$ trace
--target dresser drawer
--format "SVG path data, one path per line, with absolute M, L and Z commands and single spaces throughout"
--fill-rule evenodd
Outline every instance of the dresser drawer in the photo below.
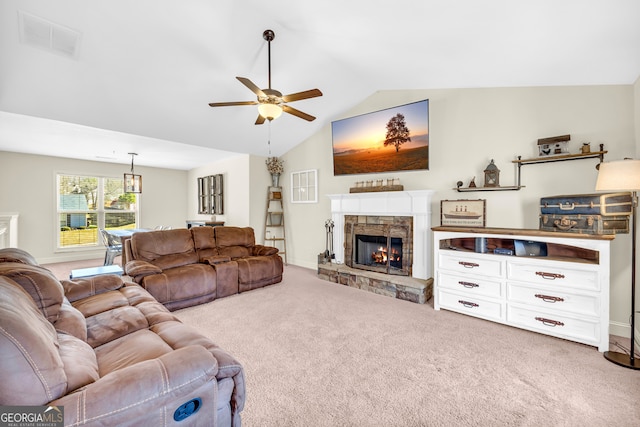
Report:
M 570 312 L 590 316 L 598 316 L 600 309 L 599 298 L 594 294 L 576 294 L 564 292 L 558 289 L 550 289 L 542 287 L 537 287 L 507 282 L 507 293 L 508 303 L 521 303 L 529 306 L 542 308 L 548 310 L 563 312 Z
M 447 273 L 440 273 L 438 276 L 438 286 L 441 288 L 451 289 L 467 295 L 480 295 L 498 298 L 502 298 L 504 293 L 502 282 L 494 280 L 490 280 L 480 277 L 472 275 L 468 276 L 458 275 Z
M 566 286 L 572 288 L 596 291 L 600 289 L 600 285 L 597 270 L 588 268 L 590 265 L 578 265 L 567 263 L 552 263 L 532 262 L 538 260 L 529 260 L 530 262 L 519 262 L 511 259 L 507 264 L 507 277 L 510 279 L 532 283 L 536 283 L 551 286 Z
M 441 289 L 438 290 L 439 302 L 441 308 L 448 309 L 466 314 L 484 318 L 495 321 L 504 321 L 504 306 L 502 303 L 474 296 L 467 296 Z
M 519 306 L 509 305 L 507 309 L 507 320 L 509 324 L 514 325 L 546 334 L 577 341 L 593 345 L 597 345 L 600 337 L 600 327 L 598 318 L 591 319 L 568 315 L 549 312 L 544 310 L 539 310 L 520 307 Z
M 486 255 L 480 256 L 467 256 L 459 252 L 449 253 L 440 252 L 438 262 L 441 269 L 472 274 L 477 274 L 496 277 L 504 277 L 504 261 L 496 257 Z

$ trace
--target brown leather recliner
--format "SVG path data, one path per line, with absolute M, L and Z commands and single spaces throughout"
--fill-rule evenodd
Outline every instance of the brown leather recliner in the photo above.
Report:
M 277 248 L 256 244 L 254 230 L 250 227 L 222 226 L 224 227 L 196 227 L 189 229 L 166 230 L 135 233 L 125 244 L 126 258 L 130 260 L 125 264 L 125 272 L 152 294 L 156 299 L 172 310 L 202 303 L 282 281 L 283 263 Z
M 278 254 L 278 248 L 260 245 L 255 243 L 254 229 L 250 227 L 213 227 L 218 256 L 227 256 L 238 264 L 238 283 L 239 293 L 282 281 L 283 265 L 282 259 Z
M 245 399 L 244 369 L 232 356 L 195 330 L 183 324 L 147 292 L 135 283 L 123 283 L 119 276 L 112 275 L 60 282 L 45 268 L 35 265 L 32 257 L 15 249 L 0 250 L 0 385 L 0 405 L 48 405 L 64 407 L 65 426 L 93 425 L 238 426 Z
M 126 273 L 130 276 L 170 310 L 174 310 L 211 301 L 217 297 L 217 285 L 216 270 L 205 264 L 199 263 L 198 256 L 190 230 L 186 229 L 167 230 L 136 233 L 126 243 L 130 248 L 130 261 L 125 266 Z

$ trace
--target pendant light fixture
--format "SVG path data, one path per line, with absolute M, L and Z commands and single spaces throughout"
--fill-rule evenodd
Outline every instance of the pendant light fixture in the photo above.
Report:
M 131 168 L 130 173 L 124 173 L 124 193 L 142 193 L 142 176 L 134 174 L 134 157 L 138 153 L 128 153 L 131 157 Z

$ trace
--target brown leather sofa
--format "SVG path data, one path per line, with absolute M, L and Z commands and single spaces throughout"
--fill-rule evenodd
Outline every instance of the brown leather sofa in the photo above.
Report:
M 70 281 L 56 279 L 50 271 L 38 265 L 29 253 L 13 248 L 0 251 L 0 405 L 50 405 L 64 408 L 64 426 L 116 426 L 241 426 L 240 416 L 245 400 L 244 372 L 240 363 L 209 339 L 181 322 L 146 291 L 135 283 L 124 283 L 120 276 L 110 275 Z
M 283 264 L 277 248 L 256 244 L 254 230 L 250 227 L 193 227 L 189 229 L 175 229 L 135 233 L 125 244 L 124 250 L 126 254 L 125 272 L 170 310 L 174 310 L 205 302 L 272 284 L 282 282 Z

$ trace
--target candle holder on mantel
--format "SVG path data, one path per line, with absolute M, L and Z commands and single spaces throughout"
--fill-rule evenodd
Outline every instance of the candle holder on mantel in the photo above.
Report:
M 355 187 L 351 187 L 349 192 L 352 193 L 375 192 L 399 191 L 403 191 L 403 185 L 400 184 L 400 178 L 390 178 L 388 179 L 380 179 L 365 181 L 359 181 L 355 183 Z

